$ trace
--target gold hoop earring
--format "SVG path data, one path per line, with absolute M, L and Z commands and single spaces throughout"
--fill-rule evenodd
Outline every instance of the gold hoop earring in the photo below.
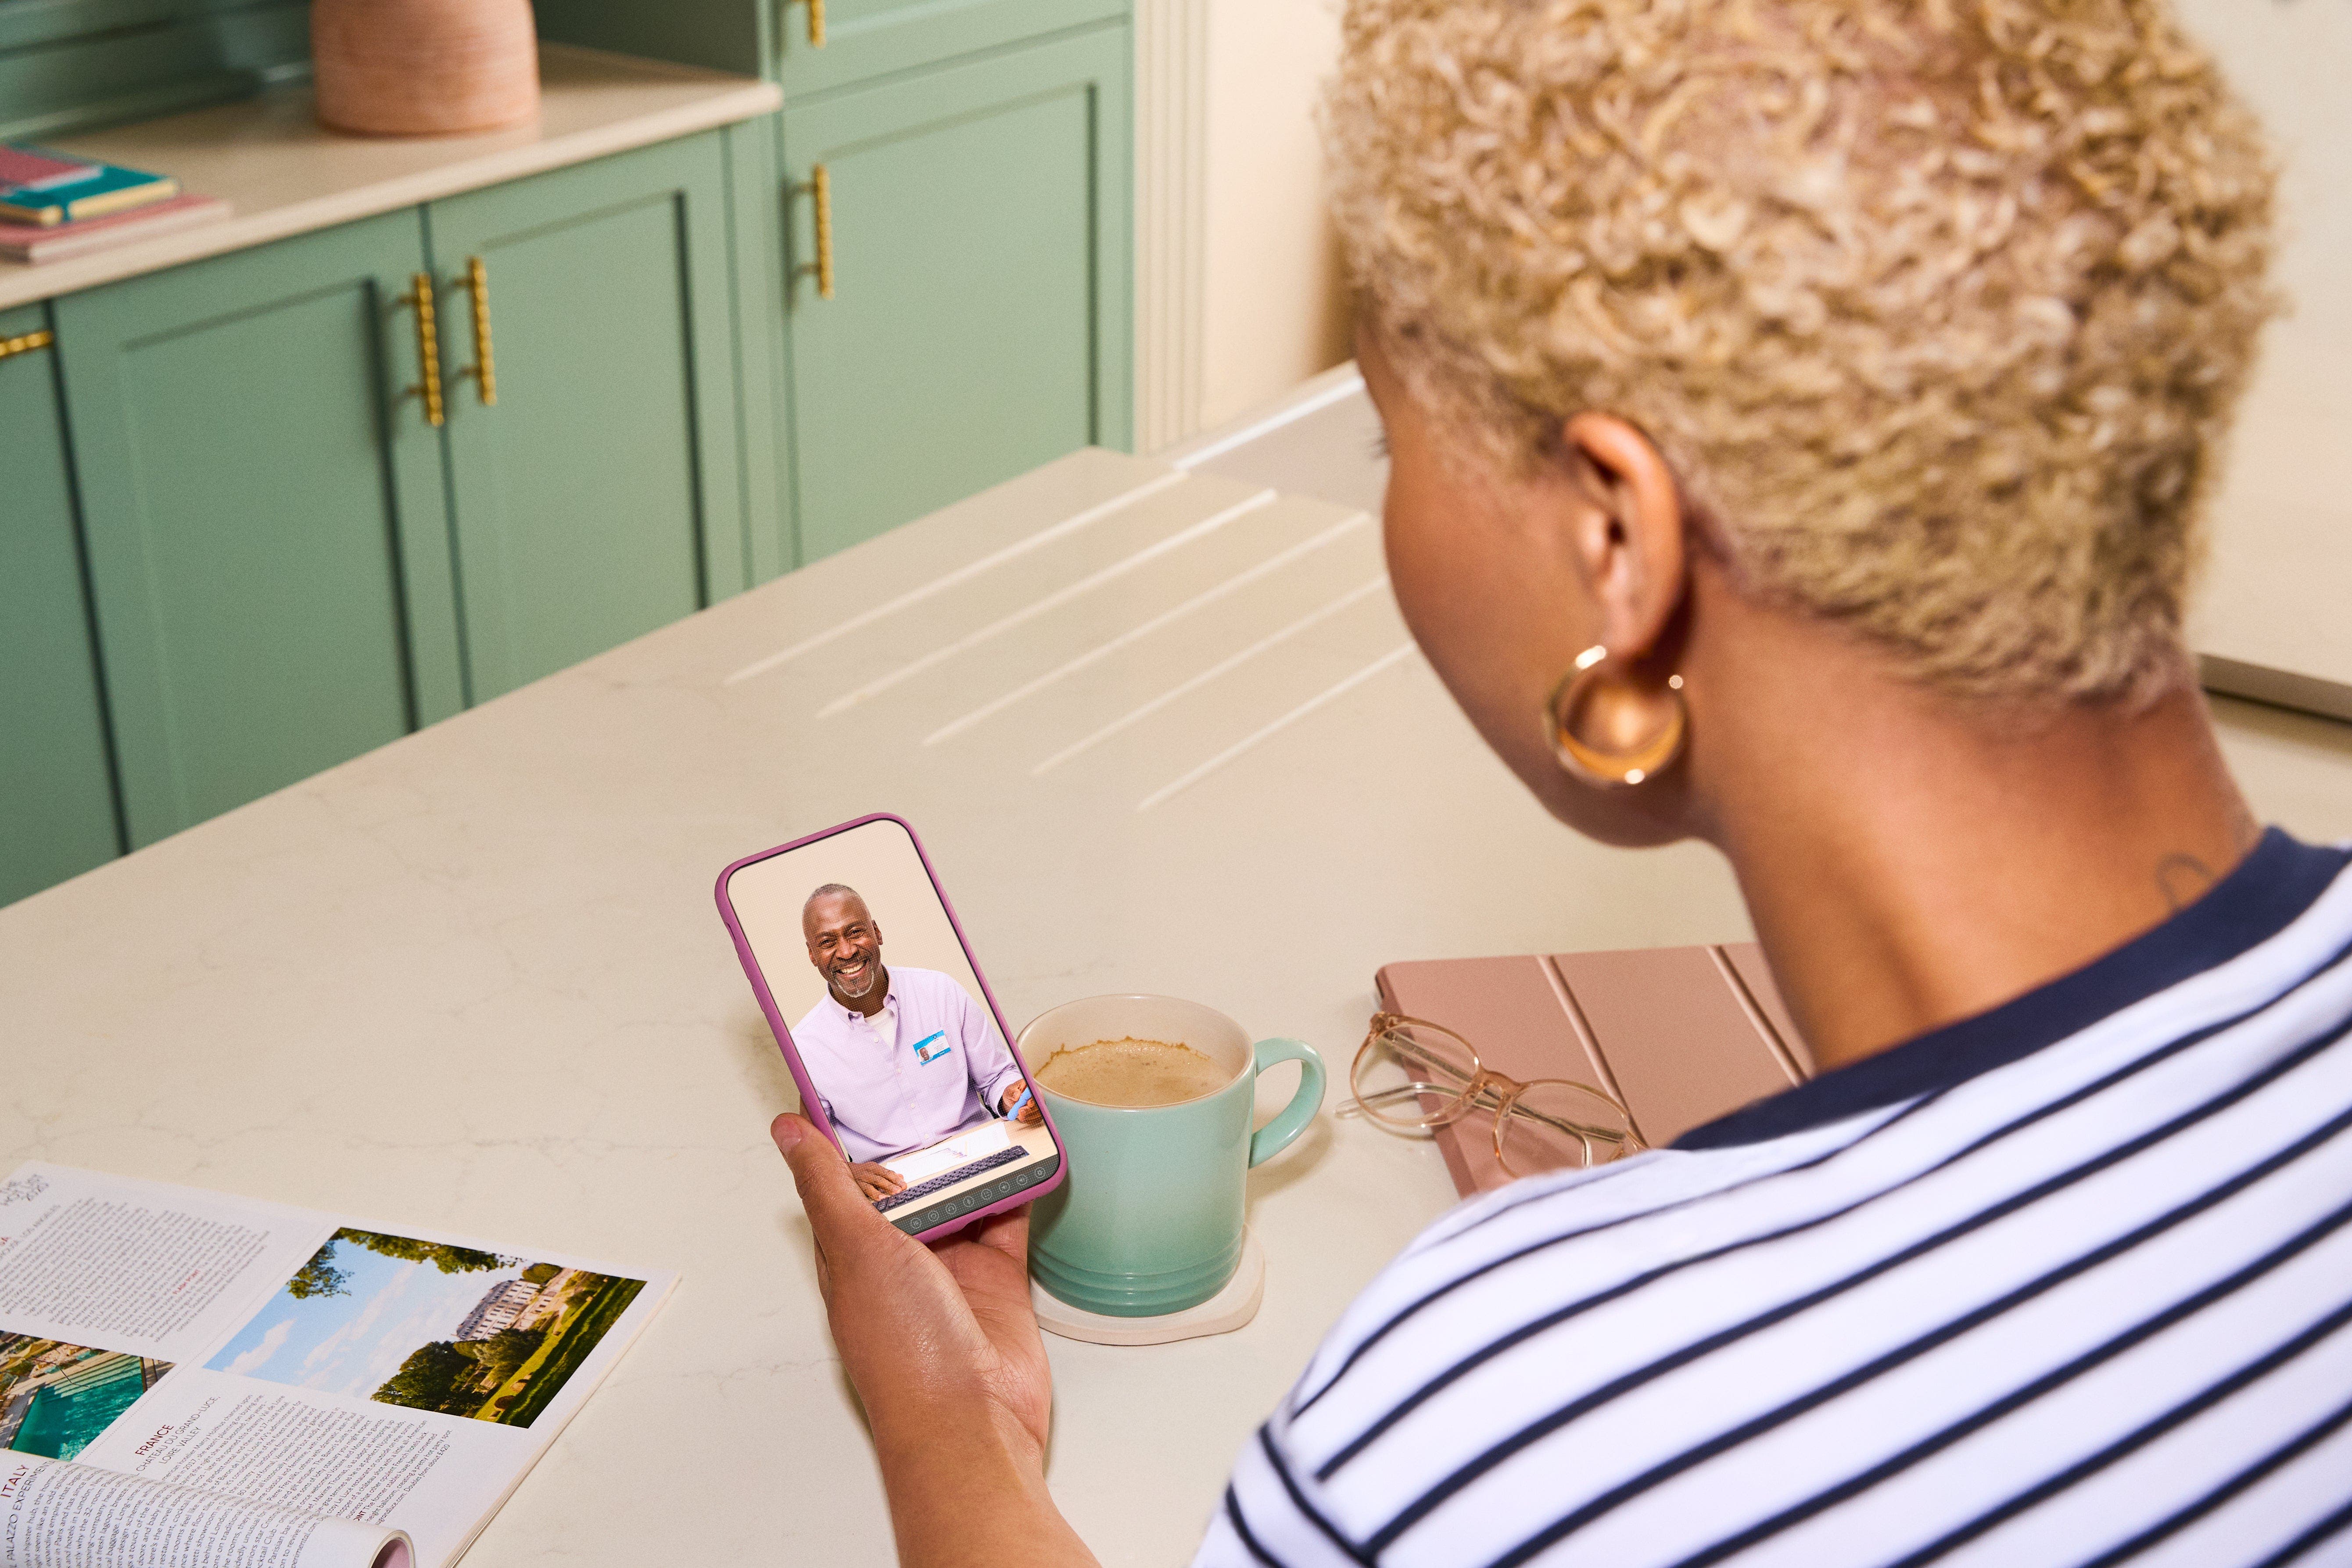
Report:
M 1607 648 L 1598 643 L 1583 652 L 1555 688 L 1544 709 L 1545 737 L 1564 771 L 1584 782 L 1603 788 L 1632 788 L 1657 776 L 1679 756 L 1687 736 L 1687 710 L 1680 674 L 1670 675 L 1664 693 L 1649 692 L 1604 674 Z

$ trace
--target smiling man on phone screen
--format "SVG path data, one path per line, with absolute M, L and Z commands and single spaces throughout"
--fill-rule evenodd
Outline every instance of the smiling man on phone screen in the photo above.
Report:
M 907 1180 L 884 1162 L 1003 1114 L 1022 1100 L 1024 1084 L 1018 1066 L 990 1016 L 953 977 L 933 970 L 883 966 L 879 925 L 856 890 L 837 883 L 815 888 L 803 904 L 803 925 L 810 960 L 826 982 L 827 995 L 793 1026 L 792 1036 L 848 1157 L 860 1191 L 874 1200 L 905 1189 Z M 1043 1118 L 1033 1098 L 1020 1109 L 1019 1121 L 1035 1126 Z

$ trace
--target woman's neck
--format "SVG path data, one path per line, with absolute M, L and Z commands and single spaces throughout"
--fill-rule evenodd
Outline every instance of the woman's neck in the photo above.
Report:
M 2200 693 L 2188 683 L 2148 706 L 2079 706 L 2022 716 L 1958 705 L 1885 676 L 1859 649 L 1825 662 L 1817 645 L 1803 657 L 1748 666 L 1806 670 L 1804 683 L 1736 677 L 1702 708 L 1694 680 L 1693 763 L 1713 840 L 1731 858 L 1767 956 L 1821 1066 L 1838 1067 L 1998 1004 L 2076 968 L 2167 919 L 2233 868 L 2260 834 L 2221 757 Z

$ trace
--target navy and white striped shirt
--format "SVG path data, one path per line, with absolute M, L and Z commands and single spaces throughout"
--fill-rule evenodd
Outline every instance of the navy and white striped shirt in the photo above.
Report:
M 2069 977 L 1694 1131 L 1674 1151 L 1513 1186 L 1452 1211 L 1373 1281 L 1243 1456 L 1200 1564 L 2352 1564 L 2352 921 L 2347 852 L 2306 847 L 2273 830 L 2238 869 L 2171 920 Z

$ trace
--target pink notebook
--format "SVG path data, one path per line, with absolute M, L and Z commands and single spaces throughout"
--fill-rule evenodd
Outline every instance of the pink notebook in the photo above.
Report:
M 198 194 L 185 193 L 133 209 L 45 227 L 0 220 L 0 256 L 29 263 L 48 261 L 142 240 L 152 235 L 226 217 L 232 210 L 227 201 Z
M 1687 1131 L 1811 1077 L 1813 1065 L 1756 945 L 1734 945 L 1396 963 L 1381 967 L 1375 978 L 1382 1008 L 1444 1025 L 1470 1040 L 1489 1069 L 1517 1079 L 1568 1078 L 1599 1085 L 1625 1103 L 1644 1143 L 1664 1147 Z M 1436 1134 L 1457 1190 L 1466 1197 L 1512 1180 L 1495 1160 L 1492 1114 L 1475 1112 Z

